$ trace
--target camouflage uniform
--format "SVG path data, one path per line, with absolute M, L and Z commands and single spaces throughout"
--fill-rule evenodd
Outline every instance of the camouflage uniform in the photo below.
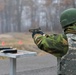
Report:
M 38 47 L 39 48 L 42 50 L 54 55 L 54 56 L 59 57 L 61 57 L 66 54 L 67 50 L 68 50 L 68 46 L 67 37 L 63 34 L 55 34 L 51 35 L 45 34 L 36 33 L 33 37 L 35 43 Z

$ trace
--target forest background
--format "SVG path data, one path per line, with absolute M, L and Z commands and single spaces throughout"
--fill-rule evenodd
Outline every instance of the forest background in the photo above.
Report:
M 66 9 L 71 8 L 75 8 L 76 6 L 76 0 L 0 0 L 0 44 L 1 48 L 3 46 L 9 46 L 16 47 L 18 49 L 22 49 L 26 50 L 35 51 L 40 55 L 47 54 L 39 50 L 38 49 L 36 45 L 35 45 L 31 36 L 31 35 L 32 34 L 27 31 L 31 28 L 34 28 L 41 27 L 41 28 L 43 32 L 51 34 L 56 33 L 62 33 L 63 31 L 60 24 L 60 18 L 61 12 L 65 10 Z

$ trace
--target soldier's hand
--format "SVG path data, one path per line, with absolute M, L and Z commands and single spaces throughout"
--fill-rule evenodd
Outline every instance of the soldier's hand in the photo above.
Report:
M 43 35 L 44 34 L 41 29 L 40 26 L 39 28 L 29 29 L 29 32 L 32 32 L 32 38 L 35 34 L 39 34 Z

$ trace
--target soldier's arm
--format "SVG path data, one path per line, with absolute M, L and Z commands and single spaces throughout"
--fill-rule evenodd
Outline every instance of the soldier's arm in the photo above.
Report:
M 47 48 L 48 47 L 47 42 L 47 38 L 51 37 L 47 34 L 43 33 L 40 27 L 39 28 L 33 29 L 28 29 L 30 30 L 28 31 L 32 33 L 32 37 L 35 43 L 38 47 L 39 48 L 43 50 L 44 50 L 45 44 Z
M 68 46 L 67 42 L 67 39 L 65 35 L 64 37 L 61 33 L 60 35 L 56 34 L 50 35 L 42 33 L 44 34 L 41 34 L 41 30 L 40 33 L 36 33 L 33 37 L 35 43 L 38 47 L 39 48 L 42 50 L 52 54 L 56 56 L 60 56 L 64 55 L 67 51 L 67 46 L 68 48 L 67 44 Z M 60 54 L 59 55 L 59 53 L 60 53 Z
M 49 36 L 49 35 L 44 33 L 41 29 L 40 26 L 39 28 L 29 29 L 29 32 L 33 33 L 32 34 L 32 38 L 33 38 L 36 45 L 40 48 L 40 46 L 39 46 L 43 40 L 43 39 L 45 36 Z

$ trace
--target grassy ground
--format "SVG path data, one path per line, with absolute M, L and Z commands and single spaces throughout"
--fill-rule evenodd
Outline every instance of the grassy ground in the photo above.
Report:
M 24 50 L 33 51 L 37 52 L 38 56 L 44 55 L 47 54 L 46 52 L 42 51 L 39 49 L 38 48 L 35 44 L 31 36 L 31 33 L 27 32 L 29 33 L 10 33 L 4 34 L 0 34 L 0 47 L 11 47 L 16 48 L 20 50 Z M 3 58 L 3 57 L 2 56 L 2 58 Z

